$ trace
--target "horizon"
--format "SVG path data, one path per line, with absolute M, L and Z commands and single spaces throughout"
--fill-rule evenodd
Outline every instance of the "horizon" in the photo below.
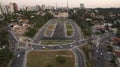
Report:
M 120 8 L 120 4 L 119 6 L 120 2 L 120 1 L 116 0 L 117 1 L 113 0 L 106 0 L 102 1 L 98 0 L 75 0 L 77 1 L 68 0 L 68 7 L 71 8 L 76 8 L 80 7 L 80 3 L 83 3 L 86 9 L 87 8 Z M 25 6 L 30 6 L 41 5 L 45 4 L 43 5 L 50 6 L 48 5 L 52 6 L 56 6 L 57 3 L 57 7 L 67 7 L 67 0 L 59 0 L 61 1 L 55 0 L 43 0 L 45 1 L 41 0 L 28 0 L 30 1 L 26 0 L 8 0 L 10 1 L 6 0 L 1 0 L 1 3 L 6 5 L 10 3 L 13 3 L 14 2 L 15 4 L 16 2 L 19 8 Z

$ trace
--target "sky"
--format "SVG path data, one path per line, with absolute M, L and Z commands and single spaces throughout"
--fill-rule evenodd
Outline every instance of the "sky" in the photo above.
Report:
M 111 7 L 109 8 L 114 7 L 120 7 L 120 0 L 68 0 L 68 6 L 71 7 L 80 7 L 80 3 L 84 3 L 85 7 L 88 8 L 96 8 L 100 7 L 101 9 L 101 7 L 103 8 L 107 8 Z M 31 6 L 40 5 L 44 4 L 48 6 L 51 5 L 52 6 L 56 6 L 56 2 L 57 4 L 57 6 L 60 7 L 66 7 L 67 5 L 67 0 L 0 0 L 1 3 L 6 5 L 7 4 L 11 3 L 9 2 L 14 2 L 18 4 L 19 7 L 20 5 L 20 7 L 24 5 L 27 6 Z

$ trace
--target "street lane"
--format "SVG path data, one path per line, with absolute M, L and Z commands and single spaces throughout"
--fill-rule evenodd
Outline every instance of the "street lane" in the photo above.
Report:
M 78 62 L 78 67 L 85 67 L 84 59 L 83 56 L 77 48 L 74 48 L 72 49 L 76 54 Z
M 13 61 L 10 67 L 22 67 L 23 65 L 24 58 L 25 54 L 25 50 L 23 49 L 19 49 L 19 52 L 18 50 L 17 54 L 13 60 Z M 19 57 L 17 56 L 19 53 L 20 56 Z

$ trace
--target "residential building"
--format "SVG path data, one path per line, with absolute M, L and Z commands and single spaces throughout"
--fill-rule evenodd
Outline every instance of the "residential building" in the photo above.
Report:
M 114 53 L 116 57 L 115 61 L 118 67 L 120 67 L 120 51 L 114 51 Z

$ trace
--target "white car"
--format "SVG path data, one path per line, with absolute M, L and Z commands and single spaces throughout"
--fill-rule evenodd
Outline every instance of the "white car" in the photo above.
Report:
M 18 54 L 17 57 L 18 59 L 20 56 L 20 54 Z
M 41 47 L 44 48 L 46 47 Z
M 58 47 L 62 48 L 64 47 L 60 46 Z
M 73 45 L 69 45 L 72 47 L 73 47 Z
M 98 50 L 95 51 L 98 52 Z
M 103 55 L 103 53 L 100 53 L 100 55 Z
M 33 50 L 35 48 L 30 48 Z

